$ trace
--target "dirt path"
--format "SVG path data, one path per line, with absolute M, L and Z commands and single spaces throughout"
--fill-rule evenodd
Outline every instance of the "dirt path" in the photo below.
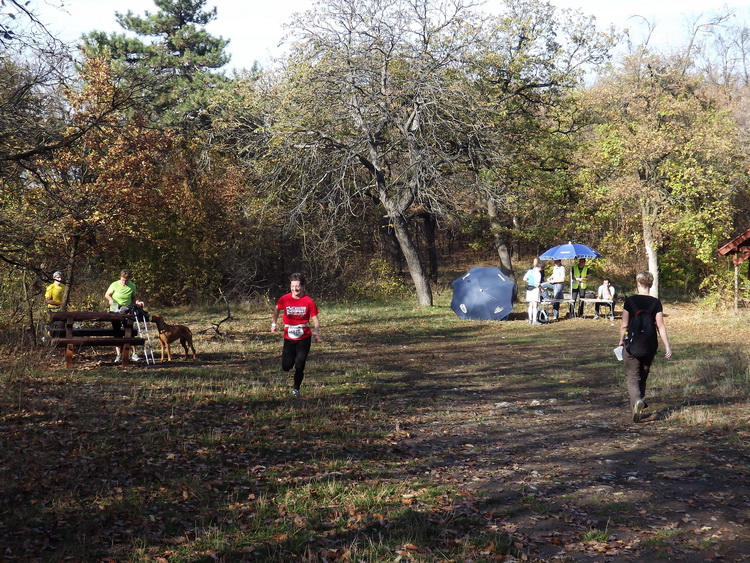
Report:
M 586 320 L 564 321 L 540 328 L 522 323 L 486 325 L 463 341 L 447 340 L 439 333 L 408 345 L 367 343 L 366 361 L 401 374 L 388 382 L 400 391 L 391 408 L 401 434 L 396 451 L 410 461 L 413 473 L 480 494 L 477 507 L 496 528 L 522 539 L 521 551 L 536 560 L 601 561 L 737 561 L 750 560 L 750 488 L 747 443 L 732 443 L 736 434 L 727 429 L 689 426 L 670 420 L 670 412 L 681 407 L 681 398 L 660 397 L 658 391 L 649 395 L 650 417 L 635 426 L 629 416 L 621 366 L 610 355 L 618 333 L 614 322 Z M 654 369 L 654 389 L 658 389 L 658 363 Z M 677 334 L 676 357 L 681 344 Z

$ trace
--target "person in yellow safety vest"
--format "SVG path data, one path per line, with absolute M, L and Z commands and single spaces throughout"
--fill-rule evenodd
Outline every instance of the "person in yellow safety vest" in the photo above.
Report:
M 588 267 L 586 264 L 586 259 L 581 258 L 576 266 L 575 264 L 572 269 L 572 293 L 571 297 L 573 302 L 570 309 L 572 318 L 576 300 L 579 300 L 578 316 L 582 318 L 583 314 L 584 303 L 581 299 L 585 296 L 585 291 L 587 287 L 588 275 Z

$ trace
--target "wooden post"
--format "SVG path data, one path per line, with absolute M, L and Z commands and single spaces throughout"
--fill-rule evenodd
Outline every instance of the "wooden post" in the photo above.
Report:
M 72 344 L 67 344 L 66 348 L 65 359 L 66 368 L 70 369 L 73 365 L 73 351 L 74 345 Z
M 129 365 L 130 353 L 130 344 L 124 344 L 122 347 L 122 366 L 125 367 Z
M 737 315 L 739 307 L 738 305 L 739 303 L 739 265 L 735 261 L 734 268 L 734 311 Z

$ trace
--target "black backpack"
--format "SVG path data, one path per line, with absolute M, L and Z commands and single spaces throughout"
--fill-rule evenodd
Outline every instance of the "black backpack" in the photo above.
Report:
M 548 315 L 545 309 L 541 308 L 539 308 L 537 312 L 537 321 L 542 324 L 546 324 L 550 322 L 549 321 Z
M 137 305 L 132 304 L 129 306 L 122 306 L 116 311 L 122 315 L 134 315 L 139 322 L 150 322 L 150 317 L 149 313 Z
M 657 301 L 656 301 L 647 309 L 640 309 L 632 313 L 632 317 L 629 322 L 627 333 L 626 350 L 633 356 L 640 359 L 653 357 L 658 349 L 657 330 L 654 312 Z

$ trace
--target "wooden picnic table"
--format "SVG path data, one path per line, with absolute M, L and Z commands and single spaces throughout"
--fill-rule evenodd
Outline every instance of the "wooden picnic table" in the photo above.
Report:
M 103 346 L 122 347 L 122 361 L 123 367 L 129 365 L 130 347 L 144 344 L 145 340 L 136 336 L 134 331 L 135 317 L 131 315 L 125 315 L 109 312 L 79 312 L 67 311 L 54 313 L 50 316 L 51 324 L 52 346 L 66 346 L 66 368 L 72 368 L 73 362 L 73 352 L 75 346 Z M 111 323 L 111 328 L 92 327 L 91 323 Z

